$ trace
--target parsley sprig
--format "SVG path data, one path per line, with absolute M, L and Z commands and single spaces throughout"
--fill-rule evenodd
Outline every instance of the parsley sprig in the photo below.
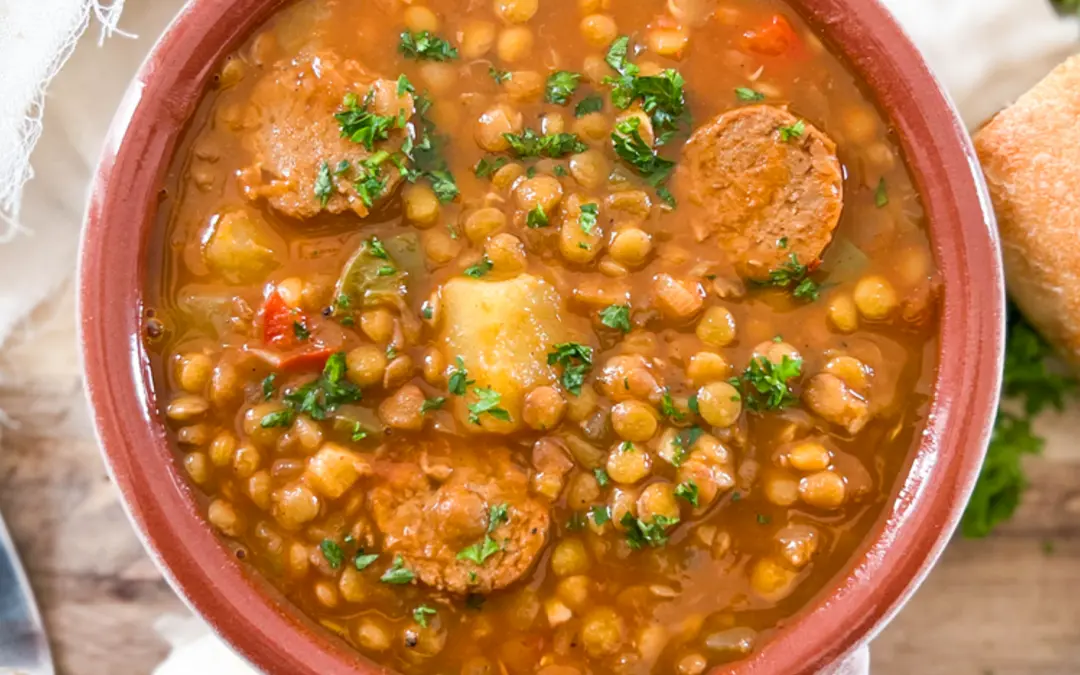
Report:
M 427 60 L 441 62 L 456 59 L 458 55 L 458 50 L 451 46 L 449 42 L 427 31 L 413 33 L 409 31 L 405 31 L 400 34 L 399 51 L 407 58 L 418 60 Z
M 481 565 L 490 557 L 502 549 L 491 535 L 499 525 L 509 521 L 509 511 L 506 503 L 491 506 L 489 510 L 488 524 L 484 539 L 480 542 L 469 546 L 458 552 L 456 559 L 470 561 L 477 565 Z
M 500 421 L 510 421 L 511 417 L 508 411 L 500 406 L 502 397 L 500 393 L 490 388 L 473 387 L 473 391 L 477 398 L 467 406 L 469 411 L 468 419 L 471 424 L 477 425 L 481 424 L 480 416 L 485 413 Z
M 762 284 L 778 288 L 791 289 L 794 297 L 810 302 L 816 301 L 819 297 L 820 288 L 819 284 L 809 277 L 810 270 L 808 266 L 800 263 L 797 254 L 792 251 L 787 260 L 769 272 L 769 279 Z M 783 243 L 787 247 L 786 239 Z
M 548 354 L 548 365 L 559 365 L 563 370 L 560 382 L 565 390 L 575 396 L 579 396 L 585 380 L 593 365 L 593 348 L 576 342 L 568 342 L 554 345 L 553 351 Z
M 655 514 L 650 522 L 635 518 L 631 513 L 625 513 L 619 523 L 626 529 L 626 542 L 632 550 L 639 550 L 646 546 L 653 547 L 661 547 L 668 542 L 667 529 L 677 524 L 679 519 Z
M 674 205 L 674 198 L 664 185 L 670 177 L 675 166 L 674 162 L 660 156 L 644 141 L 639 132 L 641 121 L 638 117 L 629 117 L 617 123 L 611 138 L 615 152 L 625 162 L 635 168 L 644 179 L 657 190 L 658 195 L 667 203 Z
M 286 391 L 283 399 L 286 409 L 263 416 L 260 423 L 263 428 L 289 426 L 297 414 L 306 414 L 316 420 L 322 420 L 342 405 L 359 401 L 363 397 L 360 388 L 345 378 L 346 366 L 346 356 L 344 352 L 337 352 L 329 358 L 320 377 L 297 388 Z
M 519 158 L 545 157 L 557 159 L 569 154 L 584 152 L 588 146 L 578 138 L 576 134 L 566 132 L 543 135 L 539 135 L 532 128 L 527 128 L 520 134 L 503 133 L 503 137 L 510 143 L 512 152 Z
M 618 77 L 606 77 L 604 83 L 612 87 L 611 100 L 618 109 L 627 109 L 636 101 L 640 101 L 642 109 L 650 116 L 656 135 L 656 145 L 661 146 L 668 142 L 682 126 L 689 126 L 685 95 L 685 81 L 679 72 L 673 69 L 667 69 L 654 76 L 641 76 L 639 67 L 629 61 L 629 37 L 623 35 L 610 46 L 605 61 L 618 73 Z
M 566 105 L 576 90 L 582 75 L 568 71 L 556 71 L 549 76 L 546 82 L 545 97 L 547 102 L 559 105 Z
M 740 378 L 734 378 L 731 383 L 740 390 L 748 408 L 754 411 L 779 410 L 793 405 L 797 400 L 790 387 L 790 381 L 799 378 L 802 372 L 802 359 L 792 359 L 789 355 L 784 354 L 780 363 L 775 363 L 764 356 L 757 356 L 752 359 Z

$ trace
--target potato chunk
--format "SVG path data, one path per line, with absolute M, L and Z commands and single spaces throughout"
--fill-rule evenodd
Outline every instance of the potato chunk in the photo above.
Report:
M 491 282 L 464 278 L 451 279 L 442 289 L 442 304 L 445 317 L 442 336 L 447 362 L 453 364 L 460 357 L 473 383 L 465 397 L 454 396 L 454 412 L 466 428 L 497 433 L 510 433 L 520 428 L 522 421 L 522 405 L 525 394 L 537 386 L 554 384 L 557 374 L 547 363 L 547 355 L 553 345 L 567 340 L 563 302 L 558 292 L 546 281 L 530 275 L 521 275 L 513 279 Z M 468 405 L 477 403 L 476 389 L 491 389 L 500 395 L 498 406 L 509 413 L 510 420 L 504 421 L 489 413 L 479 414 L 479 425 L 470 422 Z
M 229 283 L 244 283 L 257 280 L 278 266 L 276 248 L 279 243 L 276 235 L 259 215 L 244 209 L 228 210 L 213 217 L 204 236 L 204 260 L 213 272 L 219 274 Z
M 334 443 L 327 443 L 313 456 L 309 459 L 304 481 L 316 491 L 327 498 L 336 499 L 340 497 L 354 485 L 361 476 L 369 472 L 368 468 L 354 452 Z

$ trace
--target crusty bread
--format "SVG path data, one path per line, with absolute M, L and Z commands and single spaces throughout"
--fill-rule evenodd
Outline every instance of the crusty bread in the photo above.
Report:
M 1080 54 L 1065 62 L 1015 103 L 995 117 L 975 135 L 975 145 L 987 179 L 999 223 L 1009 293 L 1029 321 L 1074 364 L 1080 364 Z

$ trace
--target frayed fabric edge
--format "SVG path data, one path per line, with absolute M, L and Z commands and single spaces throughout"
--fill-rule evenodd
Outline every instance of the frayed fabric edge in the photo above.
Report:
M 34 149 L 41 137 L 46 92 L 48 85 L 72 55 L 79 39 L 89 26 L 91 14 L 102 27 L 98 42 L 101 47 L 107 39 L 114 36 L 129 38 L 137 37 L 118 28 L 125 0 L 117 0 L 107 3 L 102 0 L 92 0 L 84 5 L 80 19 L 65 40 L 62 47 L 47 68 L 47 75 L 40 84 L 27 110 L 18 133 L 19 138 L 17 164 L 21 166 L 21 170 L 16 171 L 11 184 L 0 189 L 0 245 L 12 241 L 16 236 L 29 234 L 29 230 L 19 221 L 23 188 L 34 175 L 30 160 Z

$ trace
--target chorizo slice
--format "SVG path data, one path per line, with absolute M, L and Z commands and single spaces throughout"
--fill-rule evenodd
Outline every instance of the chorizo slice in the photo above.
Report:
M 783 109 L 761 104 L 725 112 L 695 131 L 686 145 L 679 172 L 691 202 L 698 207 L 705 234 L 716 234 L 744 277 L 759 281 L 768 280 L 770 272 L 794 260 L 813 269 L 831 240 L 841 214 L 843 198 L 842 169 L 836 154 L 836 145 L 826 134 Z
M 459 452 L 444 456 L 452 467 L 448 478 L 436 487 L 426 477 L 416 463 L 398 461 L 375 469 L 382 479 L 369 495 L 375 522 L 383 537 L 383 549 L 395 556 L 400 555 L 421 583 L 451 593 L 488 593 L 508 586 L 525 576 L 534 565 L 547 542 L 550 526 L 550 513 L 546 503 L 529 494 L 528 474 L 511 461 L 506 449 L 489 449 L 481 463 Z

